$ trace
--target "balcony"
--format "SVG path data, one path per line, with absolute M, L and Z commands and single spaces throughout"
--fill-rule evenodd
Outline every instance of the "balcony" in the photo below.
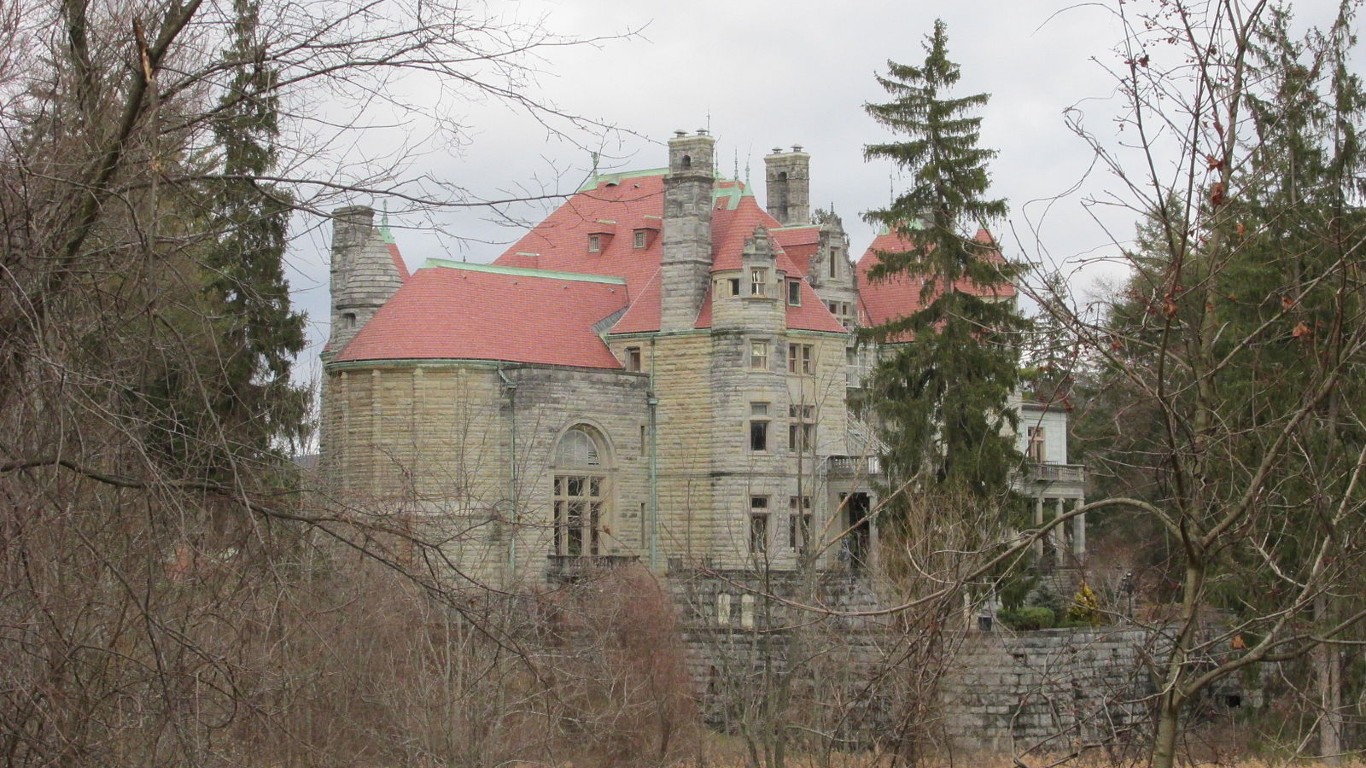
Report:
M 613 568 L 637 562 L 639 557 L 632 555 L 601 555 L 581 556 L 553 555 L 548 555 L 546 575 L 548 581 L 558 584 L 566 584 L 576 582 L 587 577 L 593 577 Z
M 1081 485 L 1085 483 L 1085 465 L 1033 463 L 1025 465 L 1024 472 L 1024 480 L 1028 483 L 1057 483 Z
M 834 476 L 860 478 L 877 476 L 881 473 L 879 457 L 873 456 L 831 456 L 826 458 L 827 466 L 827 474 Z

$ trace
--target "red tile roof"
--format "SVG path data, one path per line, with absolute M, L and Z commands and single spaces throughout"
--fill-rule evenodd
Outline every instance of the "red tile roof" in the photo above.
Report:
M 925 306 L 921 291 L 924 277 L 911 277 L 903 273 L 875 282 L 869 276 L 870 269 L 881 262 L 879 254 L 885 252 L 906 252 L 915 246 L 897 233 L 883 233 L 875 239 L 857 264 L 860 299 L 860 322 L 867 326 L 879 325 L 914 314 Z M 1006 299 L 1016 296 L 1016 288 L 1010 283 L 993 286 L 983 286 L 964 280 L 955 285 L 959 290 L 979 296 Z M 978 242 L 989 243 L 992 238 L 984 229 L 975 235 Z M 1005 262 L 999 251 L 993 251 L 988 258 L 997 262 Z
M 598 278 L 433 260 L 412 275 L 401 288 L 356 335 L 337 358 L 337 362 L 414 359 L 484 360 L 536 364 L 619 369 L 621 365 L 592 327 L 627 306 L 627 287 L 620 279 Z
M 615 334 L 650 332 L 659 330 L 659 295 L 658 272 L 663 249 L 661 229 L 664 204 L 664 169 L 603 176 L 581 190 L 510 247 L 494 263 L 498 265 L 620 277 L 626 282 L 631 308 L 610 330 Z M 753 236 L 756 225 L 784 233 L 774 238 L 777 266 L 791 276 L 805 276 L 805 256 L 796 264 L 782 249 L 784 239 L 799 245 L 819 239 L 819 227 L 785 228 L 761 207 L 740 181 L 720 180 L 715 185 L 712 218 L 713 270 L 739 270 L 745 240 Z M 788 307 L 788 326 L 793 329 L 844 332 L 843 327 L 806 285 L 802 307 Z M 601 251 L 588 251 L 588 235 L 604 231 L 603 221 L 615 222 L 616 236 L 603 239 Z M 635 248 L 634 230 L 647 229 L 647 248 Z M 696 328 L 710 328 L 709 306 L 700 312 Z

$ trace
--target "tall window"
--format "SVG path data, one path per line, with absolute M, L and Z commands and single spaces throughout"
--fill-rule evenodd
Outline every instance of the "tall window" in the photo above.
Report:
M 561 438 L 556 450 L 554 484 L 555 554 L 563 556 L 590 556 L 602 553 L 601 533 L 606 514 L 607 480 L 602 464 L 601 451 L 598 441 L 585 427 L 575 427 L 566 432 Z
M 1028 460 L 1038 463 L 1046 463 L 1047 457 L 1045 439 L 1045 431 L 1043 426 L 1030 426 L 1027 430 L 1028 441 L 1027 452 Z
M 759 268 L 755 268 L 750 270 L 751 282 L 751 296 L 762 297 L 767 295 L 766 270 Z
M 750 368 L 756 370 L 768 370 L 769 346 L 769 340 L 751 340 L 750 345 Z
M 806 553 L 810 536 L 812 516 L 811 496 L 790 496 L 789 501 L 789 512 L 788 539 L 789 547 L 801 554 Z
M 634 372 L 638 372 L 642 370 L 642 353 L 640 347 L 626 347 L 626 370 Z
M 589 252 L 601 252 L 602 240 L 601 235 L 597 234 L 590 234 L 588 237 L 588 248 Z
M 789 405 L 789 450 L 795 453 L 812 449 L 815 444 L 815 405 Z
M 801 284 L 800 280 L 787 280 L 787 301 L 789 305 L 799 306 L 801 302 Z
M 749 550 L 751 554 L 759 554 L 766 553 L 768 549 L 769 527 L 769 500 L 767 496 L 751 496 L 750 504 Z
M 751 412 L 749 424 L 750 450 L 756 452 L 764 452 L 768 450 L 769 412 L 769 403 L 751 403 Z
M 788 344 L 788 367 L 789 373 L 805 375 L 815 375 L 814 349 L 812 344 Z
M 829 277 L 833 279 L 838 277 L 837 261 L 838 251 L 835 249 L 831 249 L 829 260 Z

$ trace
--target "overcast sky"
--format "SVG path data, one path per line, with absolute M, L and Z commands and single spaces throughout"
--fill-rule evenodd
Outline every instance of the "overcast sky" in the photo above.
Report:
M 1064 122 L 1064 110 L 1079 109 L 1089 130 L 1110 134 L 1122 107 L 1107 69 L 1122 66 L 1118 1 L 1068 4 L 1039 0 L 962 0 L 956 4 L 850 0 L 840 3 L 798 0 L 540 0 L 492 5 L 525 20 L 544 15 L 547 28 L 564 36 L 600 36 L 639 30 L 636 36 L 591 47 L 554 49 L 538 65 L 541 73 L 528 91 L 558 107 L 623 129 L 603 137 L 549 138 L 536 121 L 496 103 L 451 104 L 452 116 L 468 128 L 468 141 L 457 151 L 441 150 L 422 157 L 415 166 L 489 198 L 545 191 L 573 192 L 592 171 L 589 147 L 600 146 L 604 170 L 666 166 L 665 142 L 675 129 L 709 128 L 716 137 L 720 171 L 754 179 L 762 200 L 763 155 L 799 143 L 811 156 L 812 206 L 835 208 L 852 236 L 851 251 L 860 256 L 874 233 L 859 214 L 887 203 L 891 189 L 906 185 L 886 162 L 864 163 L 863 145 L 895 138 L 867 117 L 861 106 L 885 97 L 874 79 L 890 59 L 910 64 L 923 61 L 922 43 L 937 15 L 947 23 L 950 58 L 961 66 L 960 93 L 988 92 L 992 98 L 983 113 L 981 144 L 1000 153 L 991 164 L 992 194 L 1007 199 L 1011 215 L 997 230 L 1013 258 L 1065 264 L 1114 252 L 1113 239 L 1132 235 L 1132 217 L 1113 207 L 1086 204 L 1116 184 L 1107 172 L 1092 169 L 1093 153 Z M 550 203 L 424 216 L 394 213 L 392 220 L 402 250 L 411 269 L 432 256 L 489 262 L 521 233 L 507 221 L 535 221 Z M 296 302 L 310 314 L 314 347 L 305 355 L 300 367 L 316 374 L 316 355 L 328 328 L 326 248 L 331 232 L 303 220 L 291 259 Z M 1299 25 L 1329 23 L 1337 5 L 1331 0 L 1303 0 L 1295 5 Z M 1083 279 L 1092 283 L 1105 270 L 1093 268 Z M 406 97 L 419 103 L 424 96 L 418 88 Z

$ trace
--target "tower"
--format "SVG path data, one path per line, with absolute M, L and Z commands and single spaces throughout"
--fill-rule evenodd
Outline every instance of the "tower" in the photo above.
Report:
M 335 357 L 378 310 L 402 285 L 403 277 L 383 236 L 374 226 L 374 209 L 364 206 L 351 206 L 333 210 L 333 236 L 331 260 L 331 331 L 325 361 Z
M 661 267 L 661 288 L 660 331 L 665 332 L 692 330 L 708 286 L 712 262 L 711 231 L 711 211 L 713 195 L 714 138 L 702 130 L 691 136 L 679 130 L 669 142 L 669 169 L 665 181 L 665 202 L 663 226 L 663 251 Z
M 810 224 L 810 178 L 809 173 L 810 155 L 802 151 L 801 145 L 795 145 L 789 153 L 777 148 L 765 158 L 766 174 L 766 205 L 768 213 L 785 226 Z

